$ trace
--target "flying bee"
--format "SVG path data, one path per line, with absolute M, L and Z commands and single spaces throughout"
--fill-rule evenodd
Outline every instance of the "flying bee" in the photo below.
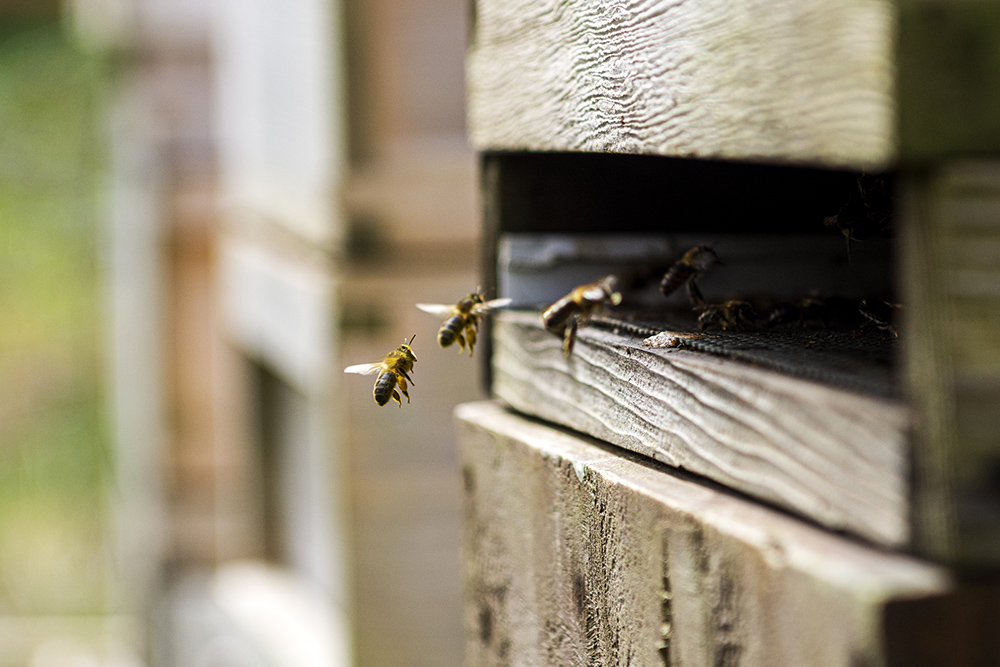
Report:
M 450 346 L 457 341 L 461 352 L 468 345 L 471 357 L 477 338 L 477 333 L 479 321 L 485 314 L 491 310 L 505 306 L 511 302 L 510 298 L 497 299 L 486 301 L 481 293 L 476 292 L 470 294 L 458 301 L 456 305 L 436 304 L 415 304 L 419 309 L 432 314 L 447 317 L 438 332 L 438 343 L 442 348 Z
M 729 300 L 724 303 L 704 306 L 698 320 L 700 331 L 712 326 L 719 326 L 723 331 L 732 329 L 742 331 L 754 327 L 756 318 L 754 310 L 749 302 L 737 300 Z
M 576 332 L 579 326 L 586 323 L 594 313 L 606 303 L 617 305 L 621 303 L 622 295 L 616 289 L 617 278 L 613 275 L 609 275 L 596 282 L 576 287 L 571 292 L 554 303 L 542 315 L 542 320 L 546 329 L 555 334 L 563 337 L 563 355 L 569 357 L 574 346 Z
M 415 334 L 407 341 L 404 337 L 404 343 L 391 352 L 379 362 L 374 363 L 353 365 L 345 368 L 345 373 L 354 373 L 366 375 L 378 372 L 373 392 L 375 402 L 380 406 L 386 405 L 390 399 L 395 400 L 401 409 L 401 399 L 400 392 L 410 401 L 407 389 L 407 382 L 414 384 L 408 373 L 412 370 L 417 359 L 411 348 Z
M 670 267 L 663 277 L 660 284 L 660 290 L 665 297 L 669 296 L 683 285 L 686 287 L 687 294 L 693 305 L 703 307 L 706 303 L 696 281 L 717 264 L 721 263 L 712 246 L 703 244 L 690 249 L 677 261 Z

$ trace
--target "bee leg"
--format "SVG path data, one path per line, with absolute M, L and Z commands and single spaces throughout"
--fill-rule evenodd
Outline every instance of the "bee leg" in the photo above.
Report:
M 698 306 L 703 306 L 707 304 L 694 278 L 687 280 L 686 286 L 686 290 L 689 298 L 693 305 Z
M 466 334 L 470 354 L 470 358 L 473 354 L 473 349 L 477 339 L 477 335 L 475 327 L 468 327 Z
M 460 347 L 460 353 L 464 352 L 466 345 L 466 339 L 462 332 L 456 332 L 455 336 L 458 343 Z
M 404 372 L 402 374 L 406 381 L 408 381 L 410 385 L 415 385 L 414 381 L 412 379 L 408 374 Z M 403 384 L 404 388 L 405 386 L 405 381 Z
M 398 390 L 397 389 L 393 389 L 392 397 L 397 403 L 399 408 L 401 408 L 401 398 Z
M 563 354 L 565 358 L 570 357 L 575 343 L 575 339 L 578 326 L 578 319 L 574 314 L 570 319 L 564 331 L 563 350 Z

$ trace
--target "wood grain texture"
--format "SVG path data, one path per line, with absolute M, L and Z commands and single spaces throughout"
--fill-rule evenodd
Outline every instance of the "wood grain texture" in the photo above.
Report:
M 538 313 L 505 312 L 494 323 L 494 395 L 521 411 L 560 424 L 673 466 L 695 472 L 730 487 L 801 514 L 831 528 L 848 531 L 886 545 L 900 547 L 909 543 L 907 411 L 902 402 L 850 391 L 707 354 L 684 350 L 643 348 L 642 340 L 592 328 L 581 329 L 572 357 L 563 359 L 560 339 L 543 330 Z
M 473 42 L 467 61 L 469 136 L 480 150 L 570 150 L 779 161 L 870 169 L 884 168 L 894 161 L 896 150 L 893 49 L 896 9 L 888 0 L 753 0 L 735 3 L 724 0 L 544 0 L 476 0 Z
M 853 667 L 895 664 L 885 655 L 884 622 L 886 607 L 896 605 L 892 618 L 894 637 L 905 637 L 916 615 L 925 620 L 934 613 L 906 614 L 910 602 L 930 600 L 921 613 L 949 597 L 954 584 L 944 568 L 864 546 L 753 503 L 674 476 L 657 464 L 508 412 L 493 402 L 460 405 L 456 411 L 465 492 L 464 619 L 467 667 L 495 665 L 542 666 L 629 665 Z

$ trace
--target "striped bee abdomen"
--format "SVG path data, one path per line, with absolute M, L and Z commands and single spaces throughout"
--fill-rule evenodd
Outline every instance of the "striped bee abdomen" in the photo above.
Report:
M 695 271 L 690 265 L 683 263 L 677 263 L 670 267 L 662 279 L 660 285 L 660 291 L 664 296 L 668 296 L 674 292 L 688 281 L 694 275 Z
M 382 372 L 376 381 L 373 392 L 376 403 L 380 406 L 385 406 L 392 397 L 397 383 L 397 379 L 394 373 L 390 372 Z
M 465 323 L 464 317 L 460 314 L 456 314 L 447 319 L 441 327 L 438 333 L 438 342 L 441 347 L 447 347 L 454 343 L 457 336 L 464 327 Z
M 565 329 L 572 314 L 578 310 L 579 306 L 568 296 L 560 299 L 553 304 L 543 313 L 542 317 L 544 326 L 551 331 L 560 333 Z

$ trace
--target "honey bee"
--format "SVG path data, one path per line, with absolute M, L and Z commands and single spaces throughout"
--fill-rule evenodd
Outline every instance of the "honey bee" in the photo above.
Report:
M 756 315 L 750 303 L 738 300 L 729 300 L 722 304 L 704 306 L 703 311 L 698 319 L 699 329 L 704 330 L 711 326 L 718 326 L 723 330 L 733 330 L 742 331 L 755 326 Z
M 857 180 L 857 190 L 852 192 L 847 201 L 840 209 L 837 214 L 824 218 L 824 224 L 827 228 L 839 230 L 846 238 L 848 260 L 851 264 L 851 242 L 862 241 L 877 237 L 887 238 L 892 236 L 891 226 L 893 221 L 892 202 L 889 187 L 884 178 L 868 174 L 862 174 Z
M 706 303 L 700 290 L 697 285 L 697 280 L 717 264 L 721 263 L 712 246 L 703 244 L 690 249 L 676 262 L 670 267 L 661 280 L 660 289 L 664 296 L 669 296 L 683 285 L 685 285 L 688 296 L 694 306 L 704 306 Z
M 873 327 L 892 333 L 894 337 L 898 337 L 899 333 L 892 321 L 896 310 L 901 309 L 901 305 L 882 300 L 875 300 L 871 303 L 866 300 L 862 300 L 859 305 L 858 310 L 866 321 L 856 333 L 854 338 L 860 338 L 867 334 Z
M 563 337 L 563 355 L 568 358 L 572 352 L 578 327 L 588 321 L 595 311 L 607 303 L 617 305 L 621 303 L 622 295 L 615 288 L 617 278 L 612 274 L 592 283 L 576 287 L 571 292 L 554 303 L 542 315 L 542 320 L 546 329 L 555 334 Z
M 771 308 L 764 325 L 770 328 L 779 327 L 796 327 L 804 329 L 829 329 L 832 325 L 853 324 L 859 319 L 857 307 L 851 300 L 837 296 L 824 296 L 814 292 L 793 302 L 781 303 Z
M 407 341 L 404 337 L 404 343 L 391 352 L 379 362 L 374 363 L 353 365 L 345 368 L 345 373 L 354 373 L 366 375 L 378 372 L 373 392 L 375 402 L 380 406 L 386 405 L 390 399 L 395 400 L 401 409 L 401 401 L 400 392 L 410 401 L 407 389 L 407 381 L 413 385 L 413 381 L 408 374 L 412 369 L 417 359 L 411 348 L 415 334 Z
M 447 317 L 438 332 L 438 343 L 443 348 L 450 346 L 457 341 L 460 347 L 460 353 L 468 345 L 471 357 L 477 338 L 477 333 L 479 321 L 488 311 L 505 306 L 512 301 L 508 298 L 485 301 L 481 293 L 475 292 L 463 298 L 454 305 L 438 304 L 415 304 L 419 309 L 432 314 Z
M 796 326 L 802 328 L 817 328 L 824 329 L 829 328 L 831 317 L 831 310 L 825 300 L 817 296 L 807 296 L 794 302 L 779 304 L 772 309 L 766 321 L 766 327 Z

